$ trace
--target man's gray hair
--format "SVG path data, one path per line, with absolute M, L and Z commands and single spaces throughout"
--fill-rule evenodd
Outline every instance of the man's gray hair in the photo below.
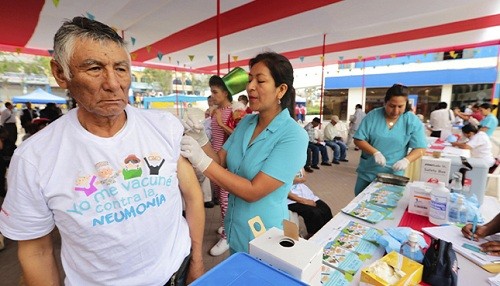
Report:
M 69 67 L 70 60 L 74 49 L 75 41 L 78 39 L 90 39 L 98 42 L 102 44 L 106 41 L 111 41 L 122 47 L 128 52 L 125 41 L 110 27 L 100 22 L 79 16 L 80 17 L 75 17 L 71 20 L 66 20 L 56 33 L 54 37 L 54 60 L 59 63 L 67 80 L 70 80 L 72 76 Z

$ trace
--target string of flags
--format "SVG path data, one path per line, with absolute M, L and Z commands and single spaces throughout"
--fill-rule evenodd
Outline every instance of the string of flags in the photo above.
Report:
M 452 59 L 456 59 L 459 55 L 455 50 L 451 50 L 447 52 Z M 160 50 L 156 51 L 156 56 L 160 62 L 162 60 L 164 55 Z M 86 17 L 92 20 L 95 20 L 95 15 L 88 11 L 85 13 Z M 344 56 L 338 56 L 339 70 L 344 61 Z M 370 60 L 361 55 L 360 54 L 357 58 L 358 62 Z M 16 47 L 14 51 L 18 54 L 22 53 L 23 47 Z M 57 8 L 60 4 L 60 0 L 52 0 L 53 5 Z M 137 41 L 135 37 L 130 37 L 130 41 L 133 47 Z M 132 60 L 135 61 L 138 55 L 135 52 L 130 54 Z M 151 53 L 152 47 L 151 45 L 147 45 L 146 48 L 147 53 Z M 194 61 L 195 55 L 187 55 L 190 62 Z M 382 60 L 382 56 L 375 56 L 374 60 L 378 62 Z M 396 54 L 392 54 L 387 58 L 395 59 L 399 56 Z M 207 55 L 208 60 L 212 62 L 214 58 L 214 55 Z M 323 55 L 319 55 L 320 61 L 322 64 L 325 60 Z M 300 62 L 304 62 L 305 58 L 303 55 L 299 57 Z M 440 55 L 436 53 L 434 56 L 434 60 L 438 60 Z M 47 50 L 47 51 L 51 57 L 54 52 L 53 50 Z M 232 56 L 233 61 L 235 62 L 238 60 L 238 56 Z M 480 51 L 475 49 L 472 51 L 474 56 Z M 406 58 L 409 60 L 412 56 L 409 54 L 405 54 Z M 172 60 L 171 56 L 168 56 L 168 62 L 171 64 Z M 416 63 L 420 63 L 423 61 L 417 58 L 415 61 Z M 427 58 L 428 53 L 424 53 L 421 55 L 425 58 Z M 407 62 L 402 61 L 398 63 L 403 65 Z M 177 65 L 180 65 L 180 61 L 176 60 Z M 389 68 L 390 63 L 386 64 Z M 376 68 L 376 65 L 373 65 L 373 68 Z M 352 63 L 352 60 L 348 61 Z

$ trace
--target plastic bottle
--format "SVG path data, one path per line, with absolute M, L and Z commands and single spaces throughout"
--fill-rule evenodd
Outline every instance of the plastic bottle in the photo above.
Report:
M 449 223 L 458 223 L 459 221 L 459 213 L 458 198 L 457 201 L 453 203 L 450 202 L 449 210 L 448 215 L 448 219 Z
M 458 210 L 459 216 L 458 223 L 461 224 L 465 225 L 467 222 L 467 218 L 468 210 L 466 206 L 462 197 L 459 197 L 458 200 L 458 206 L 459 204 Z
M 431 196 L 429 214 L 429 220 L 432 224 L 437 225 L 448 224 L 448 212 L 450 197 L 450 192 L 445 186 L 444 182 L 439 182 L 438 185 L 433 188 L 431 192 Z
M 450 188 L 452 193 L 456 193 L 461 194 L 462 192 L 462 173 L 458 172 L 454 172 L 452 176 L 452 180 L 450 184 Z
M 450 223 L 462 224 L 466 224 L 467 220 L 467 209 L 464 203 L 463 197 L 461 196 L 457 196 L 457 198 L 456 202 L 451 205 L 449 209 L 449 213 L 448 217 Z
M 422 248 L 421 247 L 418 243 L 418 234 L 414 232 L 412 232 L 408 237 L 407 241 L 406 241 L 401 245 L 400 252 L 403 255 L 417 262 L 422 263 L 424 257 L 424 253 Z

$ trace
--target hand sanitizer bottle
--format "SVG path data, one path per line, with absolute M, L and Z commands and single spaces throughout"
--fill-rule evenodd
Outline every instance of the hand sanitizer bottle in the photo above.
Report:
M 455 203 L 453 203 L 449 209 L 449 214 L 448 218 L 450 223 L 461 224 L 466 224 L 467 220 L 467 209 L 464 203 L 463 196 L 459 195 L 458 195 L 456 200 Z
M 462 173 L 458 172 L 454 172 L 452 176 L 452 180 L 450 184 L 451 193 L 456 193 L 461 194 L 462 192 Z
M 418 243 L 418 234 L 414 232 L 412 232 L 408 237 L 407 241 L 405 241 L 402 245 L 400 249 L 400 253 L 405 256 L 419 263 L 422 263 L 424 256 L 423 250 Z
M 458 211 L 459 216 L 458 219 L 458 223 L 463 225 L 467 224 L 467 218 L 468 210 L 465 203 L 464 204 L 464 200 L 462 196 L 461 195 L 458 199 L 458 206 L 459 204 Z

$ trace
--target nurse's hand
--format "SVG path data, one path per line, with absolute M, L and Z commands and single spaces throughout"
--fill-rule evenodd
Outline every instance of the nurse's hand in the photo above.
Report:
M 383 154 L 379 151 L 378 151 L 373 154 L 375 162 L 379 165 L 384 166 L 386 165 L 386 159 Z
M 185 129 L 185 135 L 187 135 L 191 137 L 196 140 L 199 144 L 201 146 L 203 146 L 208 143 L 209 140 L 202 124 L 196 122 L 196 120 L 189 115 L 187 120 L 181 120 L 182 123 Z
M 404 158 L 396 162 L 393 166 L 393 170 L 396 171 L 400 171 L 405 170 L 407 169 L 410 162 L 409 161 L 407 158 Z
M 195 139 L 190 136 L 184 135 L 181 140 L 181 155 L 189 160 L 193 166 L 203 173 L 206 170 L 213 160 L 208 156 L 205 153 L 202 149 L 199 144 Z

